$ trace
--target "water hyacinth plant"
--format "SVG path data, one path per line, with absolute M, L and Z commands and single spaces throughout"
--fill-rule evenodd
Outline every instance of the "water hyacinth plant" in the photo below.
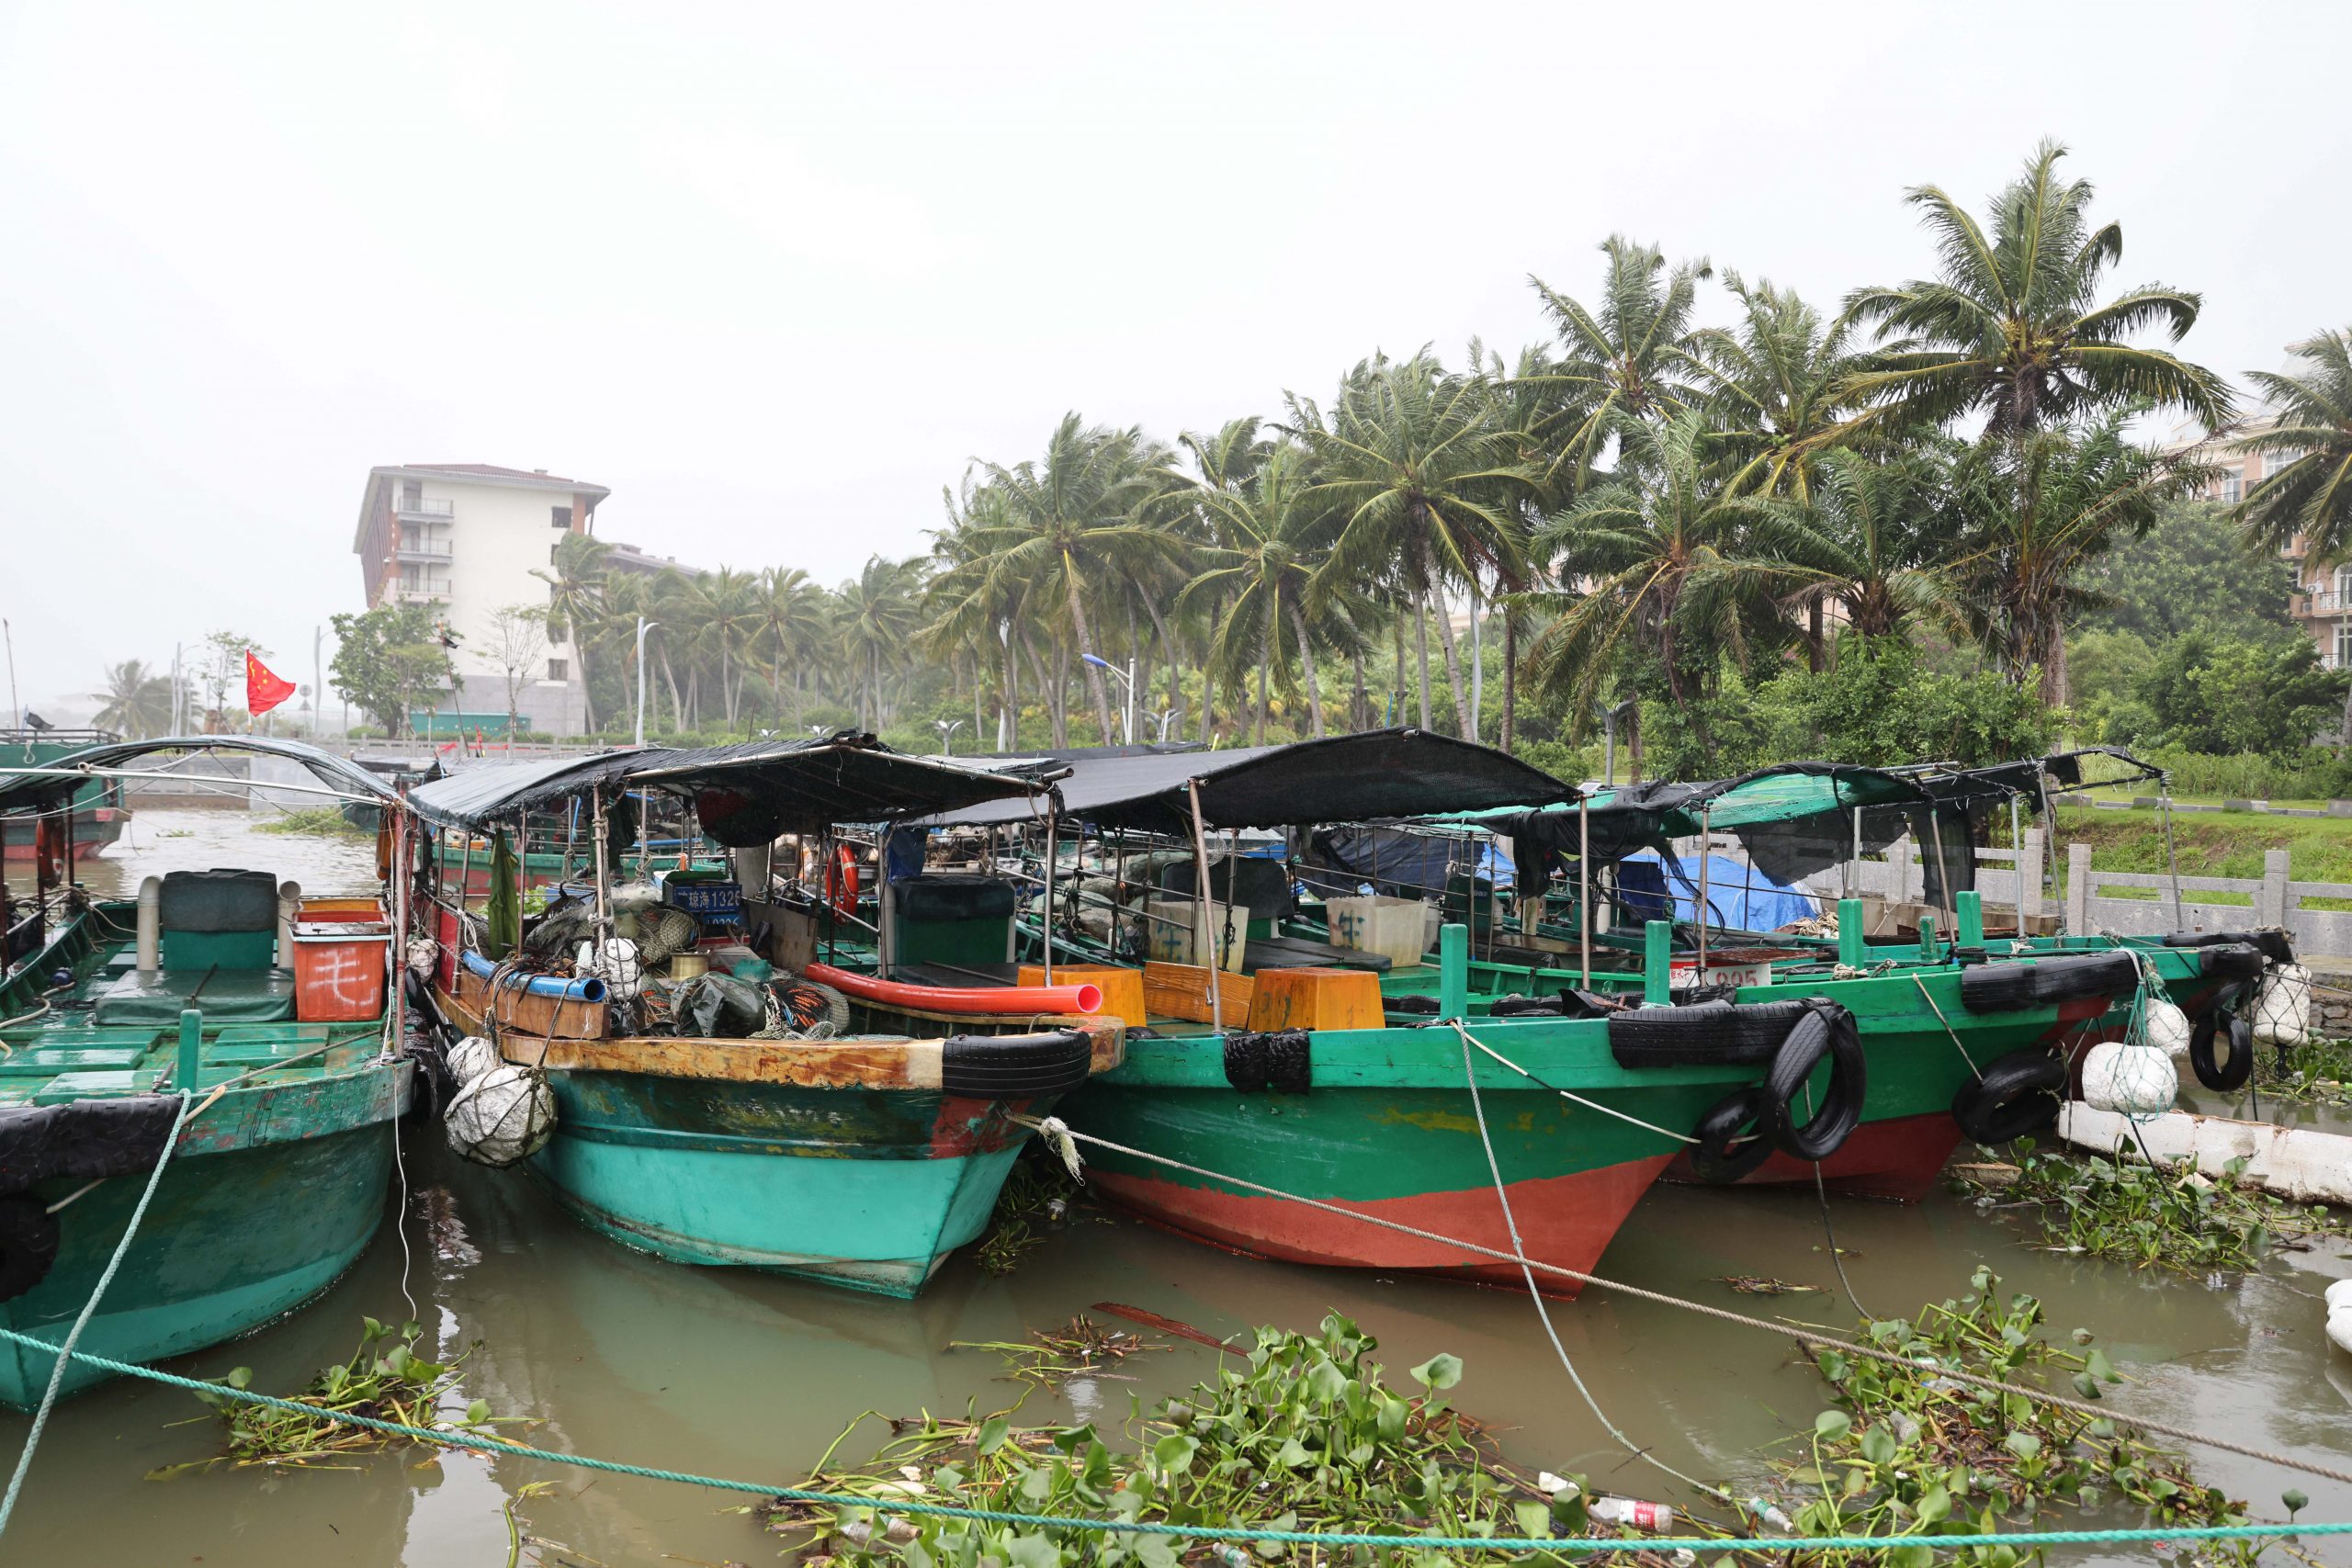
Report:
M 2043 1337 L 2043 1304 L 2030 1293 L 2002 1295 L 1999 1277 L 1979 1266 L 1967 1293 L 1925 1308 L 1914 1318 L 1865 1322 L 1860 1337 L 1912 1363 L 1906 1367 L 1822 1348 L 1815 1362 L 1834 1399 L 1802 1439 L 1807 1452 L 1781 1472 L 1798 1533 L 1810 1536 L 1929 1534 L 1952 1536 L 1958 1563 L 2011 1568 L 2028 1555 L 2008 1547 L 1964 1548 L 1967 1535 L 2034 1528 L 2059 1509 L 2131 1508 L 2150 1527 L 2228 1525 L 2246 1521 L 2245 1506 L 2195 1479 L 2182 1460 L 2140 1441 L 2123 1423 L 1956 1382 L 1948 1374 L 1958 1371 L 2007 1382 L 2057 1387 L 2081 1400 L 2096 1400 L 2120 1378 L 2083 1329 L 2072 1332 L 2070 1350 Z M 1805 1560 L 1837 1564 L 1883 1561 L 1893 1568 L 1928 1568 L 1935 1554 L 1922 1545 L 1882 1552 L 1819 1552 Z
M 199 1393 L 194 1396 L 216 1411 L 226 1427 L 225 1451 L 212 1458 L 158 1469 L 148 1477 L 158 1480 L 225 1463 L 236 1467 L 356 1468 L 333 1461 L 417 1441 L 341 1422 L 336 1416 L 356 1416 L 434 1431 L 457 1431 L 485 1438 L 499 1425 L 527 1424 L 527 1417 L 492 1417 L 484 1401 L 460 1402 L 461 1366 L 470 1349 L 444 1363 L 431 1360 L 416 1353 L 422 1327 L 413 1320 L 394 1327 L 366 1317 L 360 1345 L 347 1362 L 327 1367 L 300 1393 L 287 1397 L 317 1412 L 314 1416 L 243 1401 L 227 1393 Z M 252 1383 L 252 1369 L 240 1366 L 216 1381 L 224 1390 L 243 1391 Z
M 2123 1159 L 2035 1149 L 2032 1139 L 2019 1139 L 2015 1174 L 1999 1187 L 2002 1208 L 2031 1210 L 2048 1249 L 2123 1260 L 2142 1268 L 2162 1268 L 2197 1275 L 2251 1272 L 2279 1247 L 2300 1245 L 2304 1237 L 2342 1229 L 2323 1206 L 2301 1206 L 2236 1183 L 2245 1161 L 2232 1160 L 2217 1179 L 2187 1166 L 2153 1167 Z
M 1392 1392 L 1372 1355 L 1377 1341 L 1335 1313 L 1312 1335 L 1260 1327 L 1247 1359 L 1129 1423 L 1129 1445 L 1114 1450 L 1092 1427 L 1015 1428 L 1009 1415 L 912 1424 L 857 1470 L 818 1470 L 810 1488 L 871 1496 L 872 1507 L 830 1508 L 780 1499 L 762 1509 L 773 1529 L 804 1551 L 831 1552 L 850 1564 L 913 1568 L 1053 1568 L 1073 1562 L 1162 1568 L 1211 1560 L 1233 1568 L 1289 1557 L 1292 1548 L 1268 1540 L 1249 1550 L 1156 1534 L 1037 1528 L 890 1513 L 890 1502 L 910 1497 L 989 1510 L 1193 1526 L 1263 1528 L 1271 1532 L 1486 1535 L 1526 1540 L 1525 1551 L 1491 1554 L 1506 1562 L 1567 1562 L 1541 1543 L 1588 1530 L 1585 1494 L 1577 1478 L 1555 1494 L 1501 1457 L 1489 1433 L 1448 1403 L 1464 1370 L 1458 1358 L 1440 1354 L 1408 1372 L 1419 1392 Z M 1308 1554 L 1340 1562 L 1393 1562 L 1401 1554 L 1340 1547 Z M 1409 1555 L 1416 1563 L 1449 1561 L 1436 1551 Z

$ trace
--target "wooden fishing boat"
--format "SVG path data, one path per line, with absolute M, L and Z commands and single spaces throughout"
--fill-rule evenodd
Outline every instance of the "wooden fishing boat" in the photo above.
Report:
M 0 989 L 0 1328 L 60 1345 L 117 1251 L 188 1094 L 187 1117 L 144 1215 L 77 1348 L 115 1359 L 140 1363 L 199 1348 L 256 1328 L 322 1292 L 362 1253 L 379 1224 L 414 1066 L 392 1051 L 400 999 L 386 985 L 397 910 L 376 899 L 306 900 L 263 872 L 211 871 L 150 879 L 138 901 L 53 900 L 40 949 Z M 340 760 L 294 743 L 195 738 L 91 750 L 44 762 L 60 773 L 0 773 L 0 814 L 28 815 L 53 808 L 79 786 L 70 769 L 112 769 L 145 750 L 210 746 L 292 756 L 311 768 L 322 795 L 375 798 L 399 815 L 399 798 Z M 14 1342 L 0 1344 L 0 1403 L 37 1404 L 52 1376 L 56 1357 Z M 79 1390 L 105 1375 L 74 1363 L 60 1386 Z
M 1047 996 L 1007 990 L 1002 1006 L 933 1032 L 811 1036 L 784 1017 L 787 984 L 765 973 L 779 959 L 795 971 L 813 961 L 807 948 L 786 954 L 795 912 L 766 902 L 768 846 L 783 832 L 825 834 L 838 819 L 883 822 L 982 800 L 1034 797 L 1030 784 L 901 756 L 862 736 L 685 752 L 645 751 L 517 767 L 477 766 L 416 791 L 417 806 L 437 827 L 511 833 L 530 808 L 579 798 L 601 845 L 626 842 L 609 810 L 624 791 L 664 790 L 691 802 L 704 834 L 759 863 L 730 893 L 726 932 L 739 942 L 680 952 L 665 962 L 693 961 L 694 978 L 637 977 L 639 995 L 594 956 L 621 938 L 605 878 L 587 924 L 591 962 L 552 948 L 534 954 L 535 922 L 521 922 L 522 959 L 489 960 L 447 904 L 435 1000 L 458 1032 L 494 1038 L 502 1061 L 543 1078 L 553 1099 L 554 1129 L 527 1166 L 585 1224 L 617 1241 L 679 1263 L 760 1268 L 895 1296 L 915 1295 L 954 1250 L 978 1236 L 1032 1120 L 1119 1055 L 1119 1025 L 1086 1016 L 1098 998 L 1073 987 Z M 709 984 L 704 970 L 720 973 L 769 1013 L 769 1027 L 719 1035 L 678 1023 L 656 1032 L 648 998 L 662 988 Z
M 46 869 L 91 858 L 119 840 L 131 818 L 119 780 L 91 780 L 75 792 L 70 811 L 61 808 L 34 817 L 0 819 L 0 859 L 15 862 L 43 861 Z M 39 767 L 95 746 L 118 743 L 121 738 L 105 730 L 0 729 L 0 766 Z

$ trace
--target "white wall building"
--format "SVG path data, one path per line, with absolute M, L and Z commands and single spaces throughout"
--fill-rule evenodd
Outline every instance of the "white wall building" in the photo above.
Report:
M 370 608 L 403 601 L 433 604 L 459 640 L 453 657 L 462 686 L 446 696 L 439 712 L 491 716 L 502 724 L 509 705 L 509 677 L 495 615 L 502 609 L 517 606 L 545 608 L 549 584 L 533 573 L 550 570 L 557 546 L 566 534 L 592 532 L 594 509 L 610 492 L 605 487 L 548 474 L 478 464 L 380 466 L 370 470 L 355 536 Z M 548 637 L 524 666 L 513 698 L 528 728 L 565 735 L 581 729 L 584 697 L 571 641 Z

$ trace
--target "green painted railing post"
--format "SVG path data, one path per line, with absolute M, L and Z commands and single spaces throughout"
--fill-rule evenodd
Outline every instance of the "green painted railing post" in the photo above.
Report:
M 1440 935 L 1440 1017 L 1445 1019 L 1462 1019 L 1467 1016 L 1468 974 L 1467 927 L 1457 922 L 1442 925 Z
M 1665 1005 L 1669 1001 L 1672 924 L 1666 920 L 1649 920 L 1645 929 L 1644 998 L 1645 1005 Z
M 180 1032 L 173 1087 L 176 1089 L 192 1092 L 197 1089 L 200 1060 L 202 1017 L 200 1010 L 188 1009 L 180 1013 Z
M 1939 952 L 1937 942 L 1935 916 L 1931 913 L 1923 913 L 1918 922 L 1919 939 L 1918 952 L 1921 958 L 1930 960 L 1937 958 Z
M 1868 946 L 1863 901 L 1859 898 L 1842 898 L 1837 905 L 1838 964 L 1846 967 L 1859 969 L 1868 966 Z
M 1964 946 L 1981 946 L 1984 940 L 1982 897 L 1979 892 L 1970 890 L 1957 893 L 1955 898 L 1957 923 L 1956 942 Z

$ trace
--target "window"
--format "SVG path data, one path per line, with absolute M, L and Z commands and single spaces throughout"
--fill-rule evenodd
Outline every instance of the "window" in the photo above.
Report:
M 559 546 L 551 545 L 549 550 L 549 558 L 551 566 L 558 564 Z
M 572 509 L 568 506 L 552 506 L 550 524 L 552 528 L 570 530 L 572 520 Z
M 2224 471 L 2221 483 L 2221 500 L 2225 504 L 2236 505 L 2243 498 L 2244 483 L 2244 470 L 2242 467 Z
M 549 659 L 547 667 L 547 678 L 550 681 L 568 681 L 568 660 L 561 659 Z
M 2339 622 L 2335 630 L 2334 653 L 2330 667 L 2337 669 L 2352 668 L 2352 623 Z
M 2290 464 L 2300 459 L 2302 455 L 2300 451 L 2291 448 L 2274 451 L 2265 455 L 2264 465 L 2264 475 L 2266 479 L 2275 476 Z
M 401 492 L 401 510 L 412 513 L 422 511 L 421 481 L 403 481 Z

